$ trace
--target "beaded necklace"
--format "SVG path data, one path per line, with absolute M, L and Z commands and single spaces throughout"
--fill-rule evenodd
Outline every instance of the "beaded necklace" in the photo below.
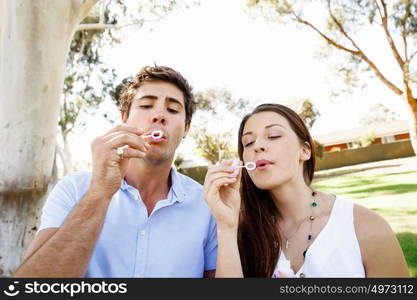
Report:
M 302 254 L 304 261 L 308 248 L 310 247 L 313 236 L 312 233 L 313 223 L 316 218 L 314 212 L 313 214 L 314 209 L 318 206 L 315 196 L 318 194 L 314 191 L 312 191 L 312 194 L 313 200 L 310 204 L 311 210 L 311 214 L 300 222 L 295 232 L 288 238 L 283 234 L 286 241 L 285 243 L 285 247 L 287 250 L 290 244 L 290 241 L 295 235 L 299 230 L 301 226 L 305 221 L 307 218 L 310 222 L 310 227 L 309 232 L 307 236 L 307 242 L 306 247 Z M 273 223 L 277 223 L 276 222 L 275 216 L 272 217 Z M 282 229 L 281 232 L 283 233 Z
M 312 213 L 309 218 L 310 222 L 310 228 L 309 233 L 307 237 L 307 244 L 306 248 L 303 253 L 304 260 L 308 249 L 311 244 L 312 238 L 312 231 L 313 223 L 315 219 L 315 217 Z M 313 213 L 314 209 L 318 206 L 316 199 L 315 200 L 316 192 L 314 191 L 312 191 L 313 200 L 310 205 Z

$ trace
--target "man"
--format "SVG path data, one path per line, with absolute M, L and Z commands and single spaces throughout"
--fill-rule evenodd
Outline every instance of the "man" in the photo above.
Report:
M 120 96 L 122 124 L 92 141 L 92 172 L 70 174 L 57 184 L 49 196 L 44 207 L 39 231 L 29 248 L 24 261 L 13 275 L 19 277 L 213 277 L 215 269 L 217 247 L 215 223 L 203 198 L 202 187 L 191 179 L 176 172 L 172 165 L 176 149 L 189 130 L 195 104 L 191 88 L 181 74 L 167 67 L 157 66 L 142 68 L 132 81 L 124 86 Z M 149 136 L 156 130 L 162 131 L 163 137 L 155 139 Z

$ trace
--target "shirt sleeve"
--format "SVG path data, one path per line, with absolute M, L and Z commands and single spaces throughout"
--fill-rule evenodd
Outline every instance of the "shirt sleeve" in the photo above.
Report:
M 42 210 L 41 220 L 41 224 L 39 228 L 38 232 L 44 229 L 49 228 L 57 228 L 61 226 L 71 211 L 77 203 L 77 191 L 76 186 L 74 182 L 74 174 L 67 174 L 63 179 L 58 182 L 52 190 L 47 199 Z
M 210 225 L 208 238 L 204 249 L 205 263 L 204 269 L 205 271 L 214 270 L 216 269 L 217 253 L 217 230 L 215 221 L 213 217 L 211 215 L 210 220 Z

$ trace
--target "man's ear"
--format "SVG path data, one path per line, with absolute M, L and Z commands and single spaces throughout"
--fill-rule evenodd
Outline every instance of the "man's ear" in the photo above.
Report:
M 184 130 L 183 140 L 187 135 L 189 131 L 190 127 L 190 125 L 192 123 L 187 123 L 185 126 L 185 132 Z
M 121 111 L 121 118 L 123 123 L 126 123 L 128 118 L 127 116 L 127 112 L 123 111 Z
M 300 160 L 305 161 L 309 160 L 311 157 L 311 145 L 307 142 L 305 142 L 302 146 Z

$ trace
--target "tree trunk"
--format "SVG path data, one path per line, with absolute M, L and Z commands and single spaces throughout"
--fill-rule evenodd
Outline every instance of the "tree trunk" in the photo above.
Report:
M 65 136 L 64 139 L 64 156 L 65 160 L 64 165 L 64 175 L 68 174 L 67 173 L 72 171 L 73 167 L 72 159 L 72 155 L 70 149 L 70 147 L 68 141 L 68 137 Z
M 67 136 L 60 135 L 62 136 L 63 143 L 63 147 L 57 145 L 57 153 L 61 160 L 63 169 L 62 172 L 62 177 L 64 176 L 73 170 L 72 156 L 71 154 L 70 147 L 69 145 Z
M 409 128 L 410 138 L 414 152 L 417 156 L 417 99 L 412 97 L 413 96 L 409 96 L 409 99 L 406 99 L 408 104 L 410 114 L 409 119 Z
M 65 70 L 65 62 L 70 42 L 77 25 L 85 16 L 97 0 L 67 0 L 63 1 L 49 0 L 0 0 L 0 146 L 0 260 L 0 268 L 7 277 L 18 265 L 22 256 L 38 225 L 39 211 L 47 194 L 49 186 L 55 182 L 53 174 L 57 126 L 60 100 Z
M 32 240 L 38 229 L 40 219 L 40 212 L 49 190 L 52 188 L 56 179 L 56 167 L 54 169 L 49 186 L 44 190 L 35 190 L 35 189 L 24 191 L 20 190 L 5 192 L 0 194 L 0 237 L 2 242 L 0 244 L 0 276 L 8 276 L 17 268 L 27 246 Z

